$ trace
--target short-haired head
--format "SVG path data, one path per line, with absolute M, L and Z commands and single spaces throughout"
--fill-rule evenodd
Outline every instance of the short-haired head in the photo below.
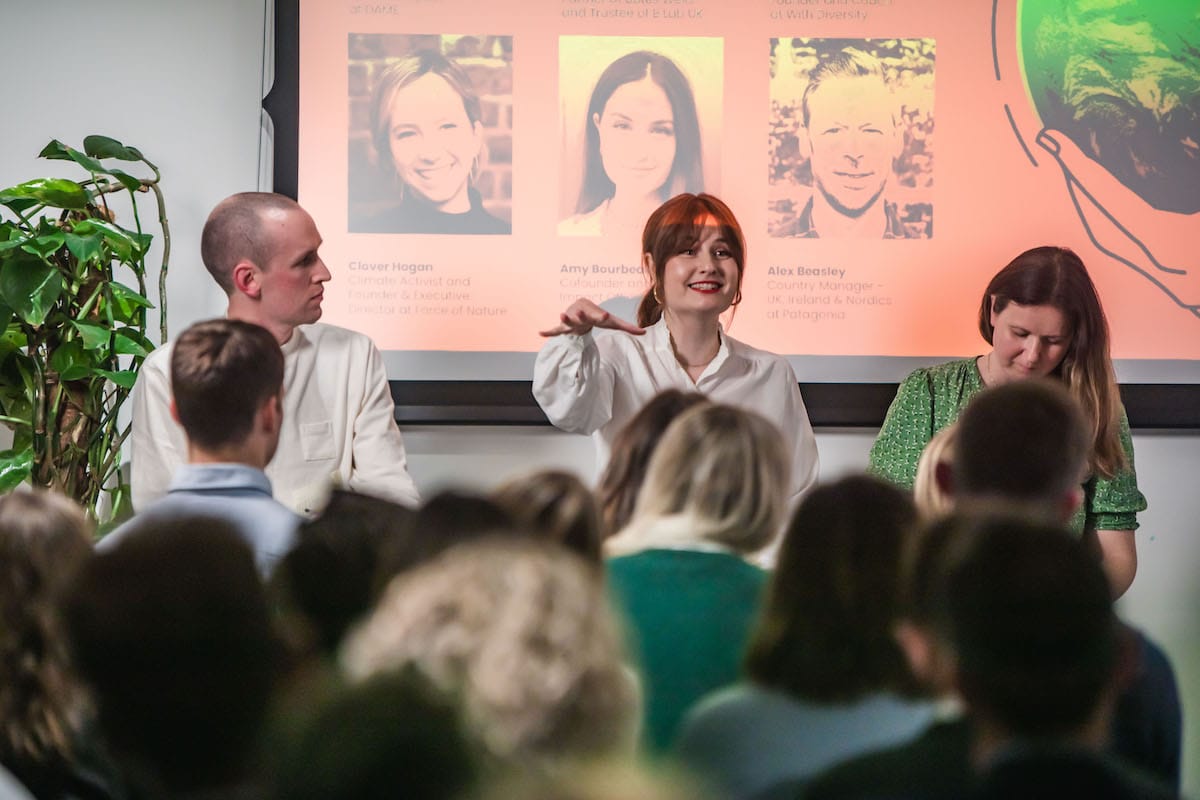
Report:
M 382 168 L 394 170 L 390 140 L 392 105 L 397 92 L 427 74 L 440 76 L 461 99 L 468 120 L 473 126 L 481 121 L 481 102 L 466 71 L 457 63 L 435 50 L 422 50 L 410 56 L 389 62 L 376 77 L 370 108 L 370 128 L 373 138 L 373 143 Z
M 1091 443 L 1088 428 L 1078 404 L 1060 383 L 1042 378 L 1011 382 L 987 389 L 974 397 L 957 421 L 958 443 L 952 469 L 955 502 L 970 499 L 1020 502 L 1031 510 L 1042 511 L 1054 518 L 1067 517 L 1075 508 L 1063 508 L 1063 498 L 1075 496 L 1084 477 Z
M 785 533 L 761 615 L 747 651 L 746 672 L 756 683 L 814 702 L 847 702 L 872 692 L 907 688 L 908 674 L 904 658 L 891 633 L 899 610 L 901 553 L 917 518 L 914 505 L 906 493 L 874 477 L 854 476 L 814 488 L 798 506 Z
M 808 128 L 811 117 L 810 105 L 813 97 L 827 81 L 840 78 L 859 78 L 876 80 L 890 91 L 891 86 L 881 61 L 876 57 L 864 51 L 852 47 L 848 47 L 822 60 L 809 72 L 808 81 L 801 100 L 801 120 L 804 127 Z M 894 125 L 896 121 L 896 110 L 892 109 L 891 117 Z
M 667 262 L 683 250 L 696 245 L 701 239 L 705 227 L 715 223 L 725 244 L 737 266 L 737 298 L 739 298 L 746 260 L 746 241 L 741 227 L 729 206 L 712 194 L 678 194 L 655 210 L 647 220 L 642 235 L 643 264 L 650 287 L 640 302 L 637 313 L 638 324 L 643 327 L 656 323 L 661 317 L 664 309 L 661 298 L 665 296 L 662 289 Z
M 613 441 L 610 459 L 598 484 L 597 494 L 605 537 L 611 535 L 622 529 L 631 519 L 637 496 L 644 481 L 649 461 L 667 427 L 684 411 L 709 400 L 697 392 L 686 392 L 675 389 L 667 389 L 648 401 L 619 431 Z
M 600 147 L 600 133 L 593 120 L 602 117 L 609 100 L 620 86 L 649 78 L 662 89 L 672 109 L 675 156 L 671 171 L 659 191 L 661 201 L 681 192 L 696 192 L 703 188 L 700 130 L 693 91 L 687 78 L 671 58 L 649 51 L 635 51 L 617 58 L 606 68 L 597 81 L 588 104 L 585 143 L 585 167 L 583 183 L 576 209 L 577 213 L 587 213 L 614 195 L 616 186 L 604 170 Z
M 1071 734 L 1092 720 L 1105 692 L 1111 688 L 1118 662 L 1119 636 L 1108 580 L 1094 551 L 1062 527 L 1015 516 L 956 515 L 944 523 L 961 529 L 949 549 L 935 597 L 935 627 L 954 649 L 959 689 L 970 709 L 1015 736 L 1049 738 Z
M 790 466 L 780 429 L 757 413 L 729 405 L 706 403 L 685 411 L 670 425 L 650 460 L 647 476 L 637 500 L 633 519 L 625 532 L 610 542 L 616 550 L 641 547 L 646 530 L 653 529 L 652 536 L 680 536 L 683 540 L 712 542 L 749 555 L 770 543 L 779 532 L 783 518 Z
M 194 324 L 180 335 L 173 346 L 170 368 L 173 399 L 180 424 L 191 442 L 206 449 L 215 449 L 243 441 L 252 431 L 256 416 L 265 403 L 280 396 L 284 372 L 284 361 L 280 346 L 270 332 L 255 324 L 233 319 L 214 319 Z
M 264 216 L 269 212 L 304 212 L 297 202 L 281 194 L 262 192 L 243 192 L 231 196 L 220 202 L 209 215 L 201 234 L 201 258 L 206 268 L 220 287 L 231 296 L 234 291 L 233 269 L 240 261 L 249 261 L 264 270 L 277 244 L 273 236 L 264 225 Z

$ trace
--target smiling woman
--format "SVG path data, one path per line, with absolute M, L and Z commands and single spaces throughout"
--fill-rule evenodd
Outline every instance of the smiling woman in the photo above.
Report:
M 658 207 L 646 222 L 642 238 L 642 264 L 649 286 L 639 306 L 636 326 L 612 315 L 587 298 L 580 298 L 560 315 L 559 324 L 540 333 L 549 339 L 537 357 L 532 391 L 548 418 L 563 430 L 594 435 L 599 467 L 604 467 L 617 432 L 657 393 L 670 389 L 703 393 L 713 399 L 759 413 L 782 428 L 791 453 L 789 494 L 796 496 L 816 481 L 818 468 L 815 441 L 795 376 L 787 359 L 740 343 L 725 333 L 719 320 L 740 302 L 746 247 L 741 227 L 726 204 L 710 194 L 680 194 Z
M 394 188 L 393 201 L 367 214 L 351 214 L 350 227 L 351 232 L 395 233 L 511 234 L 511 225 L 487 212 L 472 182 L 485 154 L 481 104 L 468 74 L 461 66 L 432 49 L 389 63 L 377 76 L 371 103 L 371 133 L 380 168 L 392 173 Z

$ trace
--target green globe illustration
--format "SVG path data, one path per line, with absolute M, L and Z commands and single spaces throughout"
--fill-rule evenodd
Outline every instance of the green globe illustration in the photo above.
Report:
M 1019 0 L 1018 34 L 1025 84 L 1043 125 L 1063 132 L 1120 181 L 1158 210 L 1186 213 L 1200 212 L 1200 4 L 1194 0 Z

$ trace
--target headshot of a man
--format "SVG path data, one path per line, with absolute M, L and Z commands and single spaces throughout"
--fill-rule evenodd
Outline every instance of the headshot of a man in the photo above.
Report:
M 856 48 L 846 48 L 818 64 L 812 71 L 801 101 L 800 151 L 808 156 L 813 179 L 813 194 L 799 215 L 775 235 L 812 238 L 915 238 L 901 222 L 895 204 L 888 201 L 887 189 L 893 178 L 893 164 L 903 145 L 903 135 L 898 127 L 898 105 L 880 60 Z

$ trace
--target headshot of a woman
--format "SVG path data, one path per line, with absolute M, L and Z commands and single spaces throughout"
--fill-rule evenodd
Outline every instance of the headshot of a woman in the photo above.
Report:
M 511 224 L 487 212 L 473 183 L 485 153 L 480 101 L 467 73 L 456 63 L 431 49 L 388 64 L 376 78 L 370 106 L 370 131 L 380 170 L 389 173 L 395 187 L 393 202 L 368 213 L 351 213 L 351 232 L 461 234 L 511 234 Z
M 611 63 L 600 76 L 592 92 L 586 113 L 583 179 L 574 214 L 560 222 L 558 233 L 570 236 L 597 236 L 619 231 L 637 230 L 652 211 L 675 194 L 703 192 L 704 186 L 699 123 L 694 95 L 688 78 L 673 60 L 658 53 L 642 50 L 625 54 Z

